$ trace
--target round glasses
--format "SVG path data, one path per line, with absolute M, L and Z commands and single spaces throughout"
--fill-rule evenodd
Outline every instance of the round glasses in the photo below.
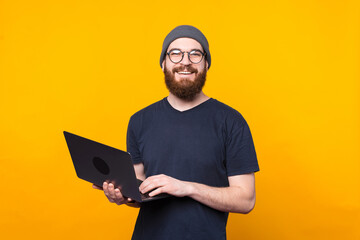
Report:
M 201 62 L 205 54 L 199 50 L 193 50 L 189 52 L 185 51 L 181 51 L 177 49 L 170 50 L 172 51 L 167 52 L 167 56 L 168 55 L 170 60 L 174 63 L 178 63 L 182 61 L 185 53 L 189 54 L 188 55 L 188 58 L 190 62 L 196 64 Z

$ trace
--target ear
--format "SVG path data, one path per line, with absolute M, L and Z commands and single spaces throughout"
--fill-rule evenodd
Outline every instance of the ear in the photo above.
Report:
M 162 70 L 164 73 L 164 61 L 166 60 L 163 60 L 162 65 Z
M 207 61 L 206 62 L 206 69 L 208 70 L 209 69 L 209 65 Z

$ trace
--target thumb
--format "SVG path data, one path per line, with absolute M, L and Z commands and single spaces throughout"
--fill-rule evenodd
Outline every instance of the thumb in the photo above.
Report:
M 97 185 L 93 184 L 92 186 L 94 189 L 103 190 L 103 188 Z

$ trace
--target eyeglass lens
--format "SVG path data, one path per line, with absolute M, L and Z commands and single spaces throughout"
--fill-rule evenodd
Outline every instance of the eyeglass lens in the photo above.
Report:
M 170 60 L 175 63 L 181 62 L 184 56 L 184 54 L 186 53 L 176 49 L 169 52 L 169 54 Z M 198 50 L 194 50 L 190 52 L 188 52 L 188 54 L 189 60 L 193 63 L 198 63 L 202 60 L 203 56 L 202 52 Z

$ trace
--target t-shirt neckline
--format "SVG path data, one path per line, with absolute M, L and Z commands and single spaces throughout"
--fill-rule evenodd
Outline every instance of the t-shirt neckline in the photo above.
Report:
M 215 99 L 211 98 L 210 98 L 203 102 L 189 109 L 182 111 L 180 111 L 174 108 L 169 102 L 166 96 L 163 100 L 168 107 L 170 109 L 175 112 L 180 113 L 180 114 L 189 112 L 193 111 L 202 107 L 208 103 L 213 101 Z

